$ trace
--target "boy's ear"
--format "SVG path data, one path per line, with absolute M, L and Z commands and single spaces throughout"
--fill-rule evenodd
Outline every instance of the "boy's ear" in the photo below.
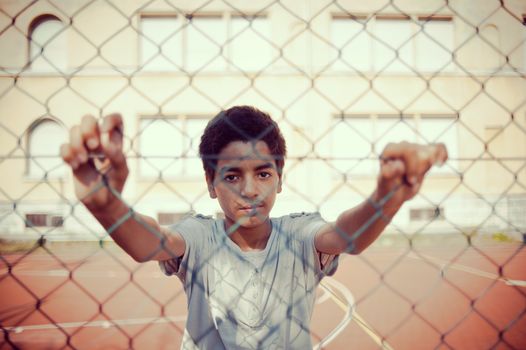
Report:
M 277 193 L 281 193 L 282 189 L 282 176 L 280 176 L 279 179 L 277 187 Z
M 215 193 L 215 188 L 213 183 L 213 179 L 210 179 L 208 175 L 205 176 L 208 190 L 210 197 L 213 199 L 217 198 L 216 191 Z

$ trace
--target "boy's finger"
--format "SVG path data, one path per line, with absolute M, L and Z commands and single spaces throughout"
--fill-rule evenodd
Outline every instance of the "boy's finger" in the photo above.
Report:
M 84 141 L 79 126 L 75 124 L 70 130 L 70 146 L 72 155 L 78 163 L 80 165 L 86 163 L 88 160 L 88 155 L 87 151 L 84 146 Z
M 107 133 L 112 131 L 113 130 L 118 130 L 122 133 L 123 129 L 123 125 L 122 116 L 118 113 L 114 113 L 107 116 L 103 119 L 103 122 L 101 128 L 101 133 Z
M 439 166 L 443 165 L 446 160 L 448 156 L 446 146 L 442 143 L 437 144 L 433 144 L 421 147 L 423 148 L 418 152 L 420 162 L 422 162 L 425 167 L 426 172 L 431 166 L 435 165 L 439 165 Z
M 441 143 L 437 143 L 439 144 L 435 144 L 436 160 L 437 165 L 441 166 L 447 161 L 448 157 L 448 152 L 446 147 L 445 144 Z
M 391 143 L 387 145 L 382 153 L 381 159 L 386 160 L 394 160 L 398 159 L 404 161 L 405 173 L 405 180 L 411 185 L 415 185 L 418 181 L 418 176 L 420 175 L 418 150 L 417 146 L 406 142 L 400 143 Z
M 102 145 L 106 151 L 111 153 L 116 151 L 122 148 L 123 124 L 122 118 L 120 114 L 111 114 L 104 118 L 101 128 L 101 139 Z
M 399 160 L 385 160 L 387 161 L 382 161 L 381 170 L 380 168 L 381 175 L 384 179 L 389 180 L 391 180 L 404 174 L 405 170 L 405 167 L 403 162 Z
M 123 122 L 120 114 L 111 114 L 104 118 L 100 131 L 101 135 L 101 143 L 103 151 L 115 168 L 118 168 L 125 164 L 125 158 L 122 152 L 123 136 Z
M 437 161 L 437 154 L 436 149 L 434 145 L 420 145 L 417 153 L 418 161 L 420 169 L 419 169 L 421 174 L 429 170 L 432 165 Z
M 83 140 L 88 149 L 92 151 L 96 150 L 100 144 L 100 139 L 99 130 L 98 126 L 97 121 L 92 115 L 85 115 L 82 119 L 80 127 Z
M 74 157 L 73 153 L 69 144 L 62 144 L 60 148 L 60 154 L 63 160 L 71 166 L 74 171 L 78 168 L 79 164 L 75 157 Z

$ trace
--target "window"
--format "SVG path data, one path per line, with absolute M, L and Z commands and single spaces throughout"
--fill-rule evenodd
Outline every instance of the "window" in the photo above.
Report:
M 24 216 L 26 217 L 25 224 L 26 227 L 63 227 L 64 220 L 61 215 L 57 215 L 41 213 L 29 213 Z
M 374 143 L 375 153 L 379 156 L 387 145 L 388 143 L 405 141 L 410 142 L 416 142 L 418 131 L 415 122 L 415 116 L 411 115 L 404 115 L 401 117 L 398 115 L 393 115 L 383 114 L 378 116 L 374 123 Z
M 372 144 L 373 130 L 370 117 L 366 115 L 354 115 L 341 118 L 335 119 L 335 123 L 331 129 L 329 137 L 330 144 L 329 147 L 329 152 L 326 156 L 332 159 L 330 163 L 336 170 L 342 173 L 350 172 L 363 174 L 372 172 L 373 163 L 370 159 L 374 158 L 372 154 Z
M 418 71 L 433 72 L 440 70 L 450 71 L 453 69 L 452 54 L 454 49 L 453 36 L 453 23 L 451 17 L 420 17 L 419 22 L 421 28 L 416 37 L 417 50 L 416 54 L 417 64 Z
M 245 71 L 254 71 L 261 70 L 271 62 L 271 47 L 268 41 L 270 31 L 267 19 L 261 16 L 253 17 L 232 16 L 231 20 L 230 37 L 232 41 L 229 45 L 229 56 L 234 66 Z
M 186 67 L 191 70 L 197 70 L 203 68 L 216 71 L 225 69 L 225 62 L 221 55 L 221 51 L 226 39 L 226 30 L 224 21 L 222 17 L 214 15 L 215 16 L 194 16 L 189 19 L 186 26 L 187 32 L 187 47 Z
M 331 40 L 333 44 L 337 49 L 341 50 L 340 57 L 335 63 L 333 68 L 338 70 L 353 69 L 360 71 L 367 71 L 371 70 L 371 45 L 372 43 L 370 34 L 366 31 L 367 25 L 367 18 L 364 16 L 356 17 L 342 16 L 334 15 L 331 26 Z
M 399 115 L 345 115 L 347 116 L 337 118 L 328 136 L 330 143 L 328 157 L 332 159 L 331 164 L 336 170 L 342 173 L 347 173 L 365 175 L 374 175 L 378 170 L 378 157 L 389 142 L 416 141 L 415 124 L 413 116 L 409 115 L 405 115 L 402 120 Z M 326 146 L 321 143 L 320 147 Z
M 57 17 L 50 15 L 44 15 L 36 19 L 31 23 L 29 31 L 30 44 L 29 47 L 29 55 L 31 68 L 36 71 L 51 72 L 64 72 L 67 63 L 66 38 L 63 24 Z
M 413 43 L 411 37 L 413 34 L 413 23 L 408 16 L 400 16 L 390 17 L 377 17 L 375 24 L 375 32 L 376 38 L 374 42 L 374 65 L 375 71 L 394 72 L 407 72 L 411 70 L 410 67 L 414 67 L 414 60 Z
M 165 178 L 184 177 L 202 177 L 203 173 L 201 162 L 198 155 L 198 148 L 200 137 L 208 121 L 208 118 L 200 117 L 179 116 L 181 117 L 154 118 L 142 118 L 140 122 L 139 143 L 139 151 L 141 158 L 139 162 L 139 172 L 142 177 L 161 177 Z
M 444 220 L 444 209 L 440 207 L 431 207 L 427 208 L 420 208 L 410 209 L 410 221 L 421 221 L 428 222 L 434 220 Z
M 351 71 L 355 70 L 367 72 L 373 70 L 377 72 L 406 73 L 416 70 L 425 72 L 452 69 L 451 54 L 453 50 L 453 22 L 450 16 L 425 16 L 414 18 L 403 15 L 378 15 L 372 18 L 364 16 L 341 15 L 333 14 L 331 25 L 331 41 L 334 46 L 341 50 L 341 57 L 333 64 L 333 69 Z
M 422 114 L 419 120 L 418 131 L 418 142 L 423 143 L 444 143 L 448 150 L 449 158 L 447 162 L 447 166 L 439 167 L 434 167 L 431 169 L 431 173 L 439 174 L 450 173 L 453 171 L 458 171 L 459 145 L 458 125 L 456 115 L 426 114 Z
M 182 40 L 181 25 L 176 16 L 141 16 L 141 65 L 147 70 L 163 71 L 164 70 L 174 70 L 182 65 Z
M 61 144 L 66 141 L 66 133 L 64 128 L 56 122 L 50 119 L 44 119 L 36 122 L 29 130 L 28 141 L 28 159 L 27 176 L 34 178 L 41 178 L 45 176 L 51 178 L 64 177 L 65 168 L 59 154 Z
M 453 115 L 435 115 L 431 114 L 409 115 L 398 116 L 400 115 L 379 114 L 375 115 L 350 115 L 340 116 L 334 119 L 334 123 L 329 134 L 317 145 L 321 156 L 331 159 L 330 163 L 338 172 L 374 176 L 378 171 L 378 158 L 388 143 L 405 141 L 425 144 L 442 142 L 447 146 L 450 158 L 447 167 L 433 168 L 432 173 L 446 173 L 457 167 L 456 162 L 458 158 L 458 139 L 456 119 Z
M 225 14 L 197 14 L 189 16 L 165 15 L 145 15 L 141 15 L 141 51 L 140 55 L 141 63 L 145 70 L 152 71 L 188 70 L 223 71 L 227 69 L 257 70 L 263 68 L 270 63 L 271 45 L 264 40 L 269 36 L 268 20 L 263 16 L 244 16 Z

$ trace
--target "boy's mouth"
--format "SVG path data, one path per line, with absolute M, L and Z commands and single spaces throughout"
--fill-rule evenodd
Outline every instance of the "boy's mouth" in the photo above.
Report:
M 239 207 L 239 210 L 242 212 L 249 214 L 255 214 L 258 208 L 262 208 L 263 206 L 263 204 L 262 203 L 255 205 L 251 205 L 243 206 Z

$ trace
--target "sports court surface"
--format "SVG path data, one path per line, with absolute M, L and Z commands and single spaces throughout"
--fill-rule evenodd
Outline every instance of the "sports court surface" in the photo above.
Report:
M 526 250 L 523 243 L 496 241 L 488 237 L 474 239 L 468 245 L 466 237 L 441 236 L 435 239 L 412 239 L 384 237 L 360 256 L 343 256 L 335 278 L 325 279 L 319 289 L 319 295 L 312 322 L 313 344 L 330 349 L 526 349 Z M 155 263 L 137 264 L 110 243 L 106 246 L 52 243 L 25 253 L 6 253 L 0 257 L 0 320 L 3 333 L 0 349 L 59 349 L 63 348 L 90 349 L 173 349 L 179 347 L 185 322 L 186 312 L 185 296 L 176 277 L 165 277 Z

